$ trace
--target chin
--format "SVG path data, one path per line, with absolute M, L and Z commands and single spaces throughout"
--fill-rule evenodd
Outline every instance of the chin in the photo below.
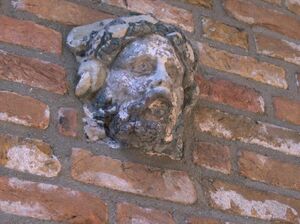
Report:
M 166 130 L 167 124 L 166 124 L 152 120 L 147 120 L 136 118 L 132 118 L 128 121 L 124 121 L 117 116 L 110 125 L 111 137 L 117 140 L 124 146 L 128 148 L 132 148 L 141 150 L 146 151 L 156 151 L 161 149 L 159 148 L 165 147 L 166 143 L 165 141 L 166 135 Z

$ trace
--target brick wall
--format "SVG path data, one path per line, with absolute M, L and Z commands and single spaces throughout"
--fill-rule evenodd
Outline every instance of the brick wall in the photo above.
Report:
M 300 223 L 300 66 L 300 0 L 85 0 L 0 0 L 0 214 L 0 224 L 48 223 L 95 224 L 104 223 L 133 224 L 191 224 Z M 128 14 L 130 12 L 151 13 L 160 20 L 180 26 L 193 41 L 199 56 L 198 72 L 195 80 L 200 88 L 199 100 L 194 110 L 183 161 L 175 161 L 163 157 L 147 156 L 137 151 L 127 150 L 119 151 L 99 143 L 87 143 L 83 134 L 81 119 L 83 114 L 81 103 L 74 95 L 75 77 L 77 64 L 65 44 L 66 36 L 73 26 L 90 23 L 99 20 Z

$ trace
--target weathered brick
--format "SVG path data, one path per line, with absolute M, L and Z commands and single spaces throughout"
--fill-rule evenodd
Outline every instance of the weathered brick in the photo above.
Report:
M 67 92 L 66 73 L 63 67 L 48 62 L 30 58 L 18 56 L 4 52 L 0 51 L 0 79 L 16 82 L 28 85 L 34 87 L 43 89 L 52 92 L 59 94 L 63 94 Z
M 23 138 L 15 136 L 0 134 L 0 165 L 14 170 L 20 171 L 42 176 L 51 177 L 57 176 L 60 171 L 61 165 L 57 158 L 53 154 L 51 147 L 46 143 L 40 140 L 34 139 Z
M 194 22 L 192 12 L 187 10 L 172 6 L 166 3 L 161 0 L 138 0 L 140 1 L 130 0 L 125 1 L 121 0 L 102 0 L 102 2 L 111 5 L 127 9 L 131 11 L 135 11 L 135 12 L 148 14 L 150 13 L 154 15 L 158 19 L 164 22 L 179 26 L 184 29 L 190 32 L 194 32 Z
M 58 112 L 58 129 L 60 133 L 61 134 L 65 136 L 74 137 L 78 136 L 77 135 L 77 128 L 78 124 L 77 119 L 77 110 L 73 108 L 67 108 L 63 107 L 65 108 L 60 108 Z
M 82 25 L 113 17 L 112 15 L 102 12 L 91 9 L 68 1 L 60 0 L 49 0 L 45 1 L 35 0 L 12 0 L 13 6 L 17 9 L 26 11 L 32 13 L 41 18 L 61 23 L 68 25 Z
M 50 111 L 48 106 L 42 102 L 28 96 L 23 96 L 16 93 L 5 91 L 0 91 L 0 120 L 14 123 L 37 128 L 46 129 L 49 124 Z
M 277 194 L 254 190 L 249 188 L 244 187 L 223 182 L 219 181 L 215 181 L 207 186 L 207 194 L 209 198 L 210 204 L 212 208 L 223 210 L 230 213 L 245 216 L 254 217 L 266 220 L 279 221 L 278 223 L 286 222 L 291 223 L 300 223 L 300 201 L 296 199 L 281 196 Z
M 300 156 L 300 133 L 295 131 L 270 124 L 256 121 L 244 116 L 232 115 L 221 111 L 208 108 L 197 108 L 194 119 L 196 127 L 202 132 L 206 132 L 214 136 L 223 138 L 234 141 L 240 141 L 246 143 L 254 144 L 262 146 L 285 153 L 291 155 Z
M 231 172 L 231 161 L 230 150 L 227 146 L 223 146 L 219 144 L 213 143 L 204 142 L 200 142 L 197 146 L 195 150 L 193 152 L 193 161 L 196 165 L 205 167 L 206 168 L 228 174 Z
M 281 0 L 264 0 L 262 1 L 268 2 L 273 4 L 280 5 L 281 4 Z
M 75 191 L 71 189 L 43 183 L 38 183 L 27 181 L 23 181 L 15 178 L 0 177 L 0 211 L 11 214 L 35 218 L 45 220 L 61 221 L 65 223 L 76 224 L 82 223 L 95 224 L 104 224 L 108 223 L 107 207 L 103 201 L 98 198 L 86 193 Z
M 248 49 L 248 36 L 246 32 L 242 31 L 237 28 L 227 25 L 218 21 L 207 18 L 203 18 L 202 22 L 203 24 L 203 32 L 204 32 L 203 36 L 210 39 L 222 42 L 226 44 L 232 45 L 246 49 Z
M 30 21 L 19 20 L 12 18 L 4 16 L 0 16 L 0 41 L 12 44 L 20 45 L 25 47 L 34 48 L 47 52 L 57 54 L 61 54 L 62 50 L 62 35 L 58 32 L 49 28 L 36 24 Z
M 298 0 L 285 0 L 285 3 L 289 10 L 292 11 L 292 12 L 297 14 L 300 15 L 300 1 Z
M 95 156 L 91 153 L 85 150 L 79 149 L 73 149 L 72 158 L 72 177 L 76 180 L 95 185 L 121 191 L 167 200 L 187 204 L 191 204 L 195 202 L 197 198 L 194 184 L 186 173 L 182 171 L 168 170 L 164 170 L 157 168 L 150 167 L 139 164 L 128 162 L 124 162 L 104 156 Z
M 204 7 L 210 9 L 212 9 L 213 5 L 213 1 L 211 0 L 184 0 L 185 2 L 199 6 Z
M 169 213 L 154 209 L 148 208 L 144 208 L 136 206 L 132 204 L 125 203 L 121 203 L 117 205 L 117 223 L 120 224 L 133 224 L 137 223 L 146 224 L 175 224 L 175 223 L 172 217 Z
M 275 39 L 264 35 L 258 34 L 256 34 L 255 39 L 258 53 L 285 60 L 285 61 L 299 65 L 300 65 L 300 45 L 281 39 Z
M 268 9 L 258 6 L 251 2 L 243 0 L 226 0 L 224 5 L 226 10 L 234 17 L 239 20 L 254 26 L 259 26 L 264 27 L 294 39 L 300 39 L 300 29 L 297 28 L 300 27 L 300 21 L 291 16 L 286 15 L 277 11 L 270 9 Z
M 206 66 L 219 70 L 239 75 L 246 78 L 252 79 L 259 82 L 277 87 L 286 89 L 288 86 L 285 76 L 285 71 L 283 68 L 264 62 L 258 62 L 255 58 L 233 54 L 228 52 L 211 47 L 205 44 L 199 43 L 200 63 Z
M 275 113 L 276 117 L 282 120 L 290 122 L 297 125 L 300 125 L 300 101 L 296 101 L 281 97 L 274 97 L 273 100 L 273 104 L 275 109 Z
M 225 104 L 241 110 L 245 110 L 256 113 L 264 113 L 264 105 L 265 105 L 263 97 L 256 91 L 245 86 L 239 85 L 234 83 L 230 81 L 213 78 L 214 79 L 205 79 L 202 75 L 198 75 L 194 77 L 200 89 L 200 98 L 214 102 Z
M 239 160 L 239 164 L 240 174 L 250 179 L 263 182 L 277 186 L 296 190 L 300 190 L 300 181 L 298 175 L 300 172 L 300 166 L 298 165 L 287 163 L 269 158 L 269 157 L 258 154 L 251 152 L 245 151 L 240 154 Z

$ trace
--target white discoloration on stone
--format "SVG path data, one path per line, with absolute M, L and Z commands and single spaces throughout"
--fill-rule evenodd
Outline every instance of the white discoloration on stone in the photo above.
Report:
M 88 182 L 92 181 L 91 180 L 99 185 L 107 187 L 118 190 L 131 192 L 134 193 L 139 193 L 138 189 L 136 189 L 127 181 L 126 180 L 116 176 L 108 173 L 98 172 L 86 171 L 88 172 L 85 172 L 79 176 L 79 179 L 84 180 Z
M 265 110 L 265 104 L 264 100 L 262 96 L 259 96 L 258 99 L 259 105 L 261 109 L 261 112 L 264 112 Z
M 148 224 L 153 222 L 148 220 L 148 219 L 141 217 L 132 217 L 131 220 L 130 220 L 132 224 Z
M 255 19 L 252 17 L 242 16 L 241 14 L 235 13 L 234 13 L 236 18 L 239 20 L 244 21 L 246 23 L 251 24 L 255 23 Z
M 44 112 L 44 116 L 46 120 L 49 120 L 50 116 L 50 110 L 48 104 Z
M 20 124 L 26 126 L 30 126 L 32 125 L 25 120 L 21 119 L 18 117 L 14 116 L 10 116 L 6 113 L 2 112 L 0 112 L 0 120 L 5 121 L 11 122 L 16 124 Z
M 46 220 L 50 220 L 51 218 L 51 214 L 47 211 L 48 210 L 39 204 L 40 203 L 34 202 L 29 203 L 17 201 L 0 201 L 0 210 L 6 213 L 13 214 L 20 216 L 24 216 L 36 218 Z
M 25 190 L 31 187 L 32 187 L 32 182 L 26 181 L 22 181 L 16 178 L 10 178 L 9 181 L 9 186 L 15 189 L 18 189 Z
M 218 135 L 222 135 L 226 138 L 232 138 L 232 132 L 224 127 L 224 126 L 219 123 L 215 122 L 212 120 L 206 120 L 205 122 L 199 123 L 199 127 L 201 131 L 206 132 L 214 132 L 220 134 Z
M 24 9 L 25 8 L 25 4 L 24 4 L 23 0 L 14 0 L 12 1 L 11 2 L 12 6 L 16 9 Z
M 188 176 L 184 174 L 178 174 L 178 171 L 167 170 L 163 175 L 164 185 L 166 187 L 166 191 L 170 194 L 168 197 L 169 200 L 186 203 L 187 204 L 191 204 L 195 202 L 197 198 L 196 194 L 196 190 L 192 182 Z M 173 177 L 175 176 L 176 178 Z
M 51 156 L 47 155 L 39 150 L 36 146 L 18 145 L 20 146 L 15 146 L 9 149 L 7 153 L 7 162 L 5 165 L 5 167 L 23 172 L 27 172 L 33 174 L 49 177 L 57 176 L 61 168 L 61 166 L 58 160 L 55 156 Z
M 246 216 L 252 216 L 268 220 L 275 219 L 285 220 L 289 221 L 288 215 L 291 211 L 295 217 L 299 215 L 297 211 L 293 208 L 288 205 L 279 202 L 274 200 L 267 200 L 261 201 L 249 200 L 245 198 L 240 194 L 234 191 L 230 190 L 224 190 L 222 187 L 215 192 L 210 192 L 210 196 L 214 203 L 219 207 L 224 210 L 235 209 L 239 209 L 239 213 Z M 298 219 L 298 224 L 300 221 L 300 219 Z

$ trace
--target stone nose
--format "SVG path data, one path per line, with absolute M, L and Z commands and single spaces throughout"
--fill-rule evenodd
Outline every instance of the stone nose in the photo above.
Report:
M 166 69 L 165 64 L 164 62 L 158 62 L 156 70 L 154 76 L 152 76 L 152 85 L 151 85 L 153 88 L 158 87 L 163 87 L 170 88 L 171 86 L 172 80 L 169 75 Z

